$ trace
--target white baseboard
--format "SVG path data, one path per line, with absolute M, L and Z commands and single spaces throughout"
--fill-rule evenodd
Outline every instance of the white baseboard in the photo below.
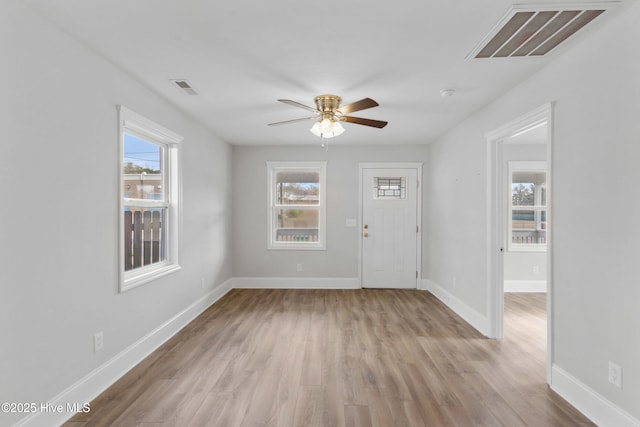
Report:
M 237 277 L 232 279 L 232 288 L 249 289 L 360 289 L 361 286 L 358 278 L 332 278 L 286 277 Z
M 504 292 L 524 292 L 547 293 L 547 284 L 546 280 L 504 280 Z
M 436 283 L 428 279 L 422 279 L 420 288 L 430 292 L 473 327 L 485 336 L 489 336 L 489 319 L 475 310 Z
M 173 336 L 233 288 L 231 286 L 232 279 L 229 279 L 195 302 L 137 341 L 108 361 L 53 398 L 48 402 L 55 407 L 61 404 L 64 409 L 69 404 L 79 403 L 80 407 L 85 403 L 92 400 L 114 383 L 126 373 Z M 73 413 L 52 411 L 48 412 L 40 411 L 33 414 L 17 423 L 13 427 L 48 427 L 62 424 L 74 415 Z
M 552 368 L 551 384 L 551 388 L 592 421 L 600 427 L 640 427 L 640 421 L 629 414 L 621 408 L 614 404 L 558 366 L 554 364 Z

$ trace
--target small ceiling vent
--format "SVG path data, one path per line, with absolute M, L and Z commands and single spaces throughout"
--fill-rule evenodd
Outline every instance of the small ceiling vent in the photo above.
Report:
M 469 56 L 476 58 L 534 57 L 544 56 L 611 7 L 619 4 L 619 2 L 593 3 L 584 2 L 562 7 L 557 6 L 553 8 L 548 5 L 541 7 L 526 5 L 512 7 Z
M 173 80 L 169 80 L 178 87 L 181 91 L 185 92 L 190 95 L 197 95 L 197 93 L 187 81 L 183 79 L 171 79 Z

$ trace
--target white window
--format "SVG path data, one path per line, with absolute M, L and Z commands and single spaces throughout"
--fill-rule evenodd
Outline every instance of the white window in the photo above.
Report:
M 546 162 L 509 162 L 509 211 L 510 217 L 508 234 L 509 238 L 508 247 L 510 251 L 545 251 L 547 246 L 547 203 Z
M 325 233 L 326 216 L 325 197 L 325 188 L 326 162 L 267 162 L 269 203 L 268 226 L 269 233 L 268 244 L 268 249 L 322 250 L 326 248 Z
M 179 145 L 183 138 L 169 130 L 123 106 L 119 106 L 120 144 L 120 246 L 120 292 L 125 291 L 160 277 L 179 270 L 180 188 L 180 177 L 178 167 Z

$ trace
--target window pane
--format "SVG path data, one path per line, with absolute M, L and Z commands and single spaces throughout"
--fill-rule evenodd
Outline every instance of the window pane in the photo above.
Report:
M 276 209 L 277 217 L 276 232 L 275 236 L 277 241 L 318 241 L 319 213 L 319 209 Z
M 406 177 L 374 177 L 373 182 L 373 199 L 406 199 Z
M 512 177 L 511 196 L 513 206 L 542 206 L 546 205 L 546 172 L 534 171 L 518 171 L 513 173 Z
M 546 210 L 512 210 L 512 243 L 523 244 L 546 244 Z
M 276 193 L 276 204 L 287 205 L 303 204 L 308 205 L 319 205 L 320 179 L 320 173 L 316 171 L 278 171 L 276 174 Z
M 124 248 L 125 254 L 124 259 L 125 271 L 161 262 L 166 260 L 166 245 L 165 230 L 166 208 L 147 208 L 131 207 L 124 209 Z
M 160 146 L 125 133 L 124 138 L 123 175 L 123 190 L 124 198 L 163 200 L 162 177 L 162 149 Z
M 512 202 L 513 206 L 534 206 L 534 185 L 531 183 L 512 183 Z

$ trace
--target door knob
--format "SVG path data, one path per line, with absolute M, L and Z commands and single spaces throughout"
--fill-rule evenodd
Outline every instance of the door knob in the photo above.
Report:
M 366 239 L 369 235 L 368 234 L 368 233 L 365 232 L 363 235 Z
M 363 228 L 366 229 L 368 229 L 368 225 L 366 223 Z

